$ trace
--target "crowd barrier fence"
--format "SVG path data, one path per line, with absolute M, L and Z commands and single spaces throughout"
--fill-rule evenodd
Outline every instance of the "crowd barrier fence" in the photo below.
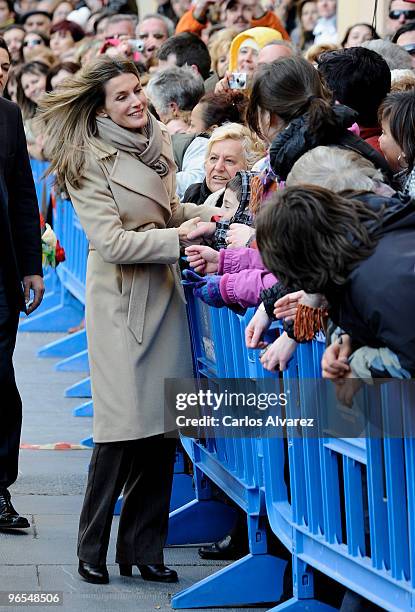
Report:
M 406 436 L 399 438 L 340 439 L 303 437 L 271 438 L 220 437 L 201 431 L 200 439 L 182 437 L 182 444 L 193 463 L 196 498 L 183 503 L 183 496 L 177 495 L 170 514 L 169 544 L 189 544 L 216 540 L 230 529 L 235 516 L 233 507 L 222 502 L 215 491 L 222 490 L 247 516 L 249 554 L 174 596 L 171 603 L 174 609 L 247 605 L 282 601 L 272 611 L 299 610 L 329 612 L 333 607 L 315 599 L 314 574 L 317 570 L 390 612 L 415 610 L 415 431 L 413 414 L 415 395 L 392 383 L 380 387 L 377 399 L 380 409 L 394 401 Z M 187 290 L 189 322 L 196 376 L 202 378 L 246 378 L 258 380 L 271 377 L 294 397 L 301 408 L 322 398 L 310 396 L 301 381 L 320 376 L 320 363 L 325 344 L 317 340 L 300 346 L 281 379 L 263 370 L 257 352 L 245 348 L 244 329 L 254 311 L 250 308 L 243 317 L 227 309 L 209 308 Z M 67 328 L 75 317 L 82 318 L 85 301 L 85 279 L 88 244 L 71 202 L 57 199 L 55 214 L 55 230 L 68 258 L 50 279 L 50 292 L 59 293 L 59 304 L 40 313 L 30 329 L 29 320 L 21 324 L 29 330 L 56 331 L 64 318 Z M 86 336 L 83 330 L 40 349 L 39 355 L 63 358 L 57 367 L 88 368 Z M 88 377 L 67 391 L 66 395 L 90 398 L 90 382 Z M 279 556 L 268 552 L 267 523 L 282 545 Z M 91 399 L 78 409 L 78 414 L 92 415 Z M 292 595 L 287 599 L 287 584 L 291 585 Z

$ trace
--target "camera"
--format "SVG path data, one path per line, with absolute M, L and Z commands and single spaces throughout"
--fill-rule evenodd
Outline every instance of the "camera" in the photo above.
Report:
M 135 52 L 143 53 L 145 49 L 145 44 L 142 40 L 136 39 L 128 39 L 127 43 L 128 42 L 130 46 L 132 51 Z
M 228 245 L 226 241 L 227 233 L 229 229 L 230 225 L 230 220 L 222 220 L 216 222 L 216 229 L 214 235 L 213 241 L 215 245 L 215 249 L 219 250 L 220 249 L 226 249 Z
M 230 89 L 238 89 L 243 90 L 241 89 L 246 89 L 247 85 L 247 73 L 243 73 L 233 72 L 230 76 L 228 80 Z

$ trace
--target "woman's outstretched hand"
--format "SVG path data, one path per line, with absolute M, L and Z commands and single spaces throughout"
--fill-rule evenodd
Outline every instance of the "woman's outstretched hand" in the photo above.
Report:
M 199 218 L 199 221 L 189 234 L 188 237 L 189 240 L 195 240 L 207 236 L 211 236 L 215 233 L 216 227 L 216 222 L 201 222 Z
M 200 239 L 194 238 L 196 239 L 190 239 L 190 234 L 196 229 L 198 224 L 200 221 L 200 217 L 195 217 L 194 219 L 190 219 L 184 222 L 179 226 L 178 230 L 179 240 L 182 247 L 186 247 L 192 244 L 196 244 L 200 242 Z

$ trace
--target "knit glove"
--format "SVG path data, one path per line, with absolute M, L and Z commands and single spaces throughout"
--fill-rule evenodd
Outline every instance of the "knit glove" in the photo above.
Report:
M 188 269 L 183 271 L 183 276 L 185 279 L 182 284 L 192 289 L 194 296 L 200 299 L 210 306 L 220 308 L 226 305 L 220 293 L 220 275 L 210 275 L 203 277 L 191 270 Z

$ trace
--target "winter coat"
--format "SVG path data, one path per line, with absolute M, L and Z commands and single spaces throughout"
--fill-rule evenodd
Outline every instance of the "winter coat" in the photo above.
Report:
M 369 231 L 380 239 L 371 256 L 356 265 L 343 288 L 325 291 L 330 304 L 330 316 L 332 321 L 351 336 L 354 344 L 376 348 L 386 347 L 398 356 L 400 365 L 415 376 L 415 330 L 413 314 L 415 310 L 415 203 L 408 198 L 397 198 L 386 199 L 371 195 L 365 195 L 358 198 L 375 210 L 386 204 L 387 208 L 380 223 L 376 221 L 369 221 Z
M 311 134 L 308 125 L 308 114 L 303 115 L 291 121 L 285 129 L 277 135 L 270 147 L 270 161 L 271 169 L 280 180 L 285 180 L 297 160 L 305 153 L 321 145 L 335 145 L 356 151 L 368 159 L 388 176 L 392 175 L 390 169 L 384 157 L 361 138 L 352 133 L 348 129 L 358 119 L 358 113 L 344 105 L 335 105 L 333 109 L 336 117 L 336 127 L 330 131 L 330 137 L 323 141 L 319 135 Z
M 195 183 L 189 186 L 185 192 L 183 198 L 184 202 L 189 202 L 194 203 L 198 205 L 204 204 L 207 199 L 212 193 L 208 187 L 204 178 L 203 182 Z
M 189 32 L 201 36 L 203 31 L 207 26 L 209 22 L 202 23 L 195 18 L 193 14 L 194 9 L 192 8 L 185 12 L 179 21 L 176 28 L 176 34 L 179 34 L 183 32 Z M 258 19 L 251 19 L 251 27 L 263 27 L 272 28 L 281 33 L 283 39 L 290 40 L 289 35 L 282 24 L 280 20 L 275 13 L 271 11 L 266 11 L 263 16 Z
M 250 248 L 240 248 L 236 249 L 224 249 L 219 252 L 219 261 L 218 274 L 222 275 L 220 282 L 220 291 L 223 299 L 227 305 L 238 303 L 245 308 L 252 306 L 256 306 L 261 302 L 260 295 L 261 291 L 269 288 L 274 285 L 277 281 L 276 277 L 265 268 L 258 250 Z
M 134 440 L 163 433 L 173 428 L 164 419 L 164 382 L 166 378 L 192 378 L 192 362 L 184 296 L 177 268 L 180 252 L 177 226 L 186 219 L 201 215 L 203 220 L 210 220 L 213 211 L 190 204 L 180 205 L 176 197 L 174 164 L 169 135 L 165 127 L 161 126 L 163 137 L 162 155 L 171 161 L 170 172 L 163 178 L 133 155 L 100 141 L 100 147 L 89 153 L 80 188 L 67 184 L 67 189 L 90 243 L 87 270 L 86 293 L 86 321 L 94 412 L 94 441 L 101 442 Z

